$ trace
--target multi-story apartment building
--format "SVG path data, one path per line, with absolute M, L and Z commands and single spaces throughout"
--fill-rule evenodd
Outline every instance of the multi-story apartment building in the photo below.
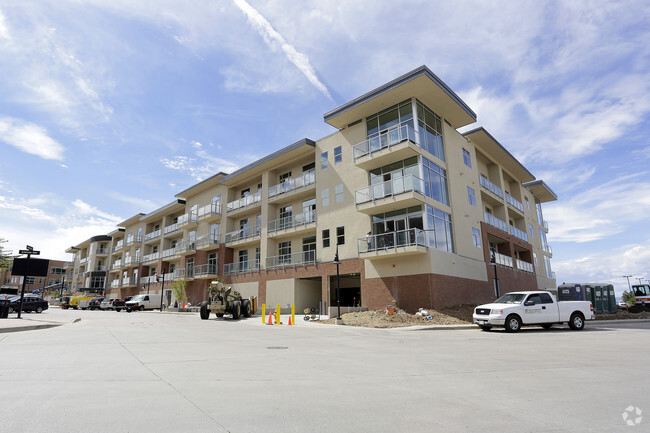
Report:
M 79 291 L 83 289 L 90 292 L 102 293 L 106 286 L 106 278 L 110 257 L 111 236 L 105 235 L 98 235 L 90 238 L 75 246 L 69 248 L 65 251 L 73 255 L 71 262 L 69 262 L 66 268 L 66 281 L 69 281 L 66 285 L 70 292 Z
M 341 306 L 361 305 L 378 309 L 395 302 L 405 310 L 489 301 L 500 293 L 514 290 L 555 288 L 555 278 L 550 265 L 551 251 L 546 239 L 548 227 L 543 219 L 541 204 L 558 198 L 542 180 L 538 180 L 482 127 L 461 134 L 458 129 L 476 122 L 476 114 L 446 85 L 424 65 L 324 115 L 324 120 L 338 131 L 317 141 L 305 138 L 231 174 L 219 173 L 177 194 L 175 201 L 147 215 L 139 214 L 123 222 L 110 237 L 110 264 L 108 290 L 115 296 L 127 296 L 144 291 L 161 292 L 161 280 L 187 279 L 190 302 L 195 304 L 207 298 L 206 287 L 218 275 L 246 296 L 257 295 L 261 303 L 276 305 L 295 304 L 299 310 L 323 302 L 334 307 L 339 285 Z M 338 273 L 334 260 L 338 250 Z

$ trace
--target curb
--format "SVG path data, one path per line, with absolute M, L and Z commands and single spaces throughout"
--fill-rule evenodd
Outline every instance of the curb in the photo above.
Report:
M 66 322 L 59 322 L 55 323 L 50 321 L 49 323 L 37 324 L 31 324 L 22 326 L 4 327 L 0 328 L 0 334 L 5 333 L 21 332 L 24 331 L 45 329 L 57 327 L 66 324 Z M 80 318 L 77 318 L 70 321 L 69 323 L 75 323 L 80 321 Z

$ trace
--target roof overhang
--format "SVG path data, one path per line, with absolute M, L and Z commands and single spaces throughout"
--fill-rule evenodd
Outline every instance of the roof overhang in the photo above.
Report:
M 118 227 L 126 227 L 130 225 L 134 224 L 140 221 L 140 219 L 146 214 L 142 213 L 138 213 L 130 218 L 118 224 Z
M 478 149 L 486 156 L 498 161 L 508 174 L 521 183 L 532 181 L 536 178 L 511 154 L 490 134 L 482 127 L 463 133 L 463 136 L 471 140 Z
M 315 148 L 315 142 L 309 139 L 305 138 L 297 142 L 248 165 L 220 179 L 220 183 L 229 186 L 234 186 L 243 182 L 261 175 L 263 171 L 291 163 L 300 158 L 310 155 L 312 156 Z
M 543 203 L 553 201 L 557 201 L 558 197 L 550 187 L 542 180 L 535 180 L 533 181 L 524 183 L 523 186 L 529 190 L 539 201 Z
M 459 96 L 454 93 L 445 83 L 425 66 L 422 66 L 325 114 L 324 121 L 337 128 L 342 129 L 352 123 L 412 97 L 415 97 L 437 114 L 452 124 L 454 128 L 459 128 L 476 122 L 476 115 Z
M 152 212 L 141 217 L 140 221 L 150 222 L 154 221 L 162 217 L 173 213 L 185 208 L 185 200 L 178 199 Z

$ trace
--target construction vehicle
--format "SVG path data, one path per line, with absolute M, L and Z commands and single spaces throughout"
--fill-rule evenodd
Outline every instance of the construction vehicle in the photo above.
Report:
M 645 311 L 650 311 L 650 286 L 647 284 L 640 284 L 631 286 L 631 291 L 634 296 L 635 301 L 635 305 L 629 305 L 627 310 L 633 313 L 639 313 Z
M 233 319 L 237 320 L 242 316 L 249 317 L 256 311 L 256 296 L 251 299 L 243 299 L 240 293 L 229 286 L 224 285 L 220 280 L 214 280 L 210 285 L 208 289 L 208 301 L 202 301 L 200 308 L 200 315 L 201 319 L 206 320 L 209 318 L 210 312 L 214 313 L 219 319 L 226 314 L 231 314 Z

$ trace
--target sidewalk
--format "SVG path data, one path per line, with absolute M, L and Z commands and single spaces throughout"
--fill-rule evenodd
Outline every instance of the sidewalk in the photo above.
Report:
M 66 323 L 71 323 L 81 319 L 65 320 L 50 316 L 45 316 L 34 313 L 23 313 L 21 315 L 21 319 L 18 319 L 16 313 L 11 313 L 7 319 L 0 319 L 0 333 L 7 333 L 50 328 L 60 326 Z

